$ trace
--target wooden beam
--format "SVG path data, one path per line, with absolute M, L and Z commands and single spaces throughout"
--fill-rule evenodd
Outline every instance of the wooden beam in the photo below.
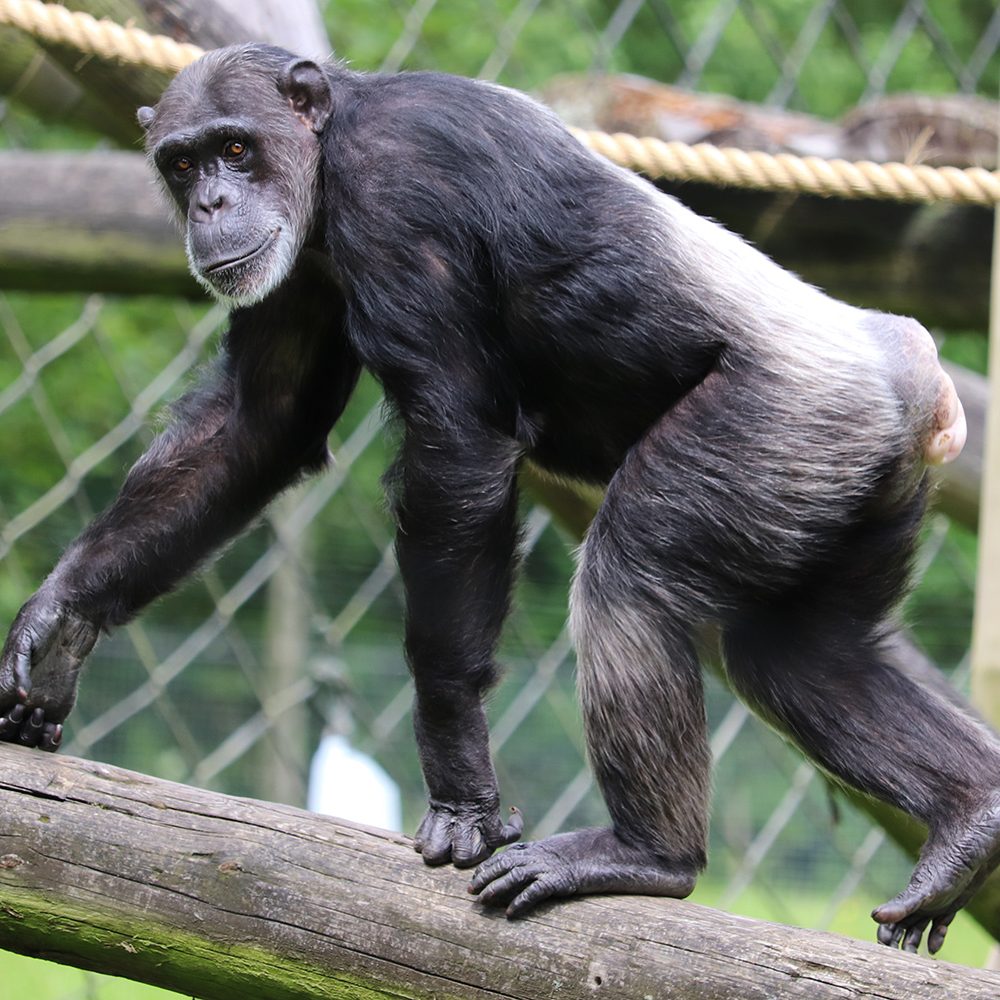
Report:
M 223 796 L 95 763 L 0 744 L 0 813 L 4 818 L 0 864 L 0 947 L 158 985 L 207 1000 L 265 996 L 272 1000 L 396 997 L 507 998 L 706 998 L 732 1000 L 770 996 L 807 1000 L 960 996 L 965 1000 L 994 1000 L 1000 993 L 1000 975 L 909 955 L 870 943 L 737 917 L 682 901 L 634 897 L 597 897 L 545 906 L 532 917 L 514 922 L 479 908 L 465 891 L 469 873 L 423 866 L 403 837 L 355 827 L 288 807 Z
M 985 417 L 984 473 L 981 477 L 982 491 L 977 578 L 972 650 L 972 685 L 974 704 L 993 725 L 1000 725 L 1000 616 L 996 613 L 1000 602 L 1000 399 L 994 397 Z M 990 382 L 994 386 L 1000 385 L 1000 204 L 994 213 L 989 361 Z
M 983 376 L 955 364 L 945 362 L 944 366 L 953 379 L 966 413 L 969 430 L 966 446 L 955 461 L 947 465 L 932 467 L 932 474 L 939 488 L 934 498 L 935 506 L 954 520 L 973 531 L 978 530 L 984 457 L 984 430 L 990 393 L 988 380 Z

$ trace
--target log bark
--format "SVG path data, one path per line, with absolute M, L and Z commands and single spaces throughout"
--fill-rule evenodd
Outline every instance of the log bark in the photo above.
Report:
M 682 901 L 633 897 L 597 897 L 543 907 L 535 916 L 516 922 L 480 910 L 464 890 L 469 876 L 450 867 L 428 869 L 400 836 L 355 827 L 288 807 L 222 796 L 103 765 L 2 745 L 0 749 L 0 846 L 0 947 L 154 984 L 207 1000 L 265 996 L 272 1000 L 321 1000 L 334 997 L 605 998 L 824 998 L 960 996 L 965 1000 L 994 1000 L 1000 993 L 1000 975 L 891 951 L 874 944 L 736 917 Z
M 158 293 L 197 296 L 203 295 L 188 272 L 179 232 L 171 222 L 165 198 L 158 190 L 141 154 L 109 151 L 88 154 L 16 152 L 0 153 L 0 286 L 42 292 L 85 290 L 141 294 Z

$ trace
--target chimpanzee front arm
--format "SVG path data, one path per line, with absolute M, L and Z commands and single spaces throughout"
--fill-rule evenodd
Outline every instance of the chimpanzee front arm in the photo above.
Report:
M 118 496 L 68 548 L 49 577 L 21 609 L 10 630 L 0 658 L 0 740 L 55 750 L 61 738 L 62 723 L 74 705 L 81 666 L 102 631 L 126 622 L 151 601 L 177 584 L 225 541 L 244 528 L 274 496 L 302 474 L 322 467 L 327 457 L 326 437 L 356 382 L 359 366 L 342 335 L 339 311 L 316 290 L 307 296 L 294 278 L 263 304 L 233 313 L 222 356 L 201 383 L 173 406 L 173 421 L 132 468 Z

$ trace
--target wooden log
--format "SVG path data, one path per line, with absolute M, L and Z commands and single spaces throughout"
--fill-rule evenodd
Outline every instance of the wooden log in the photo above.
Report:
M 153 103 L 169 82 L 173 74 L 132 63 L 121 63 L 83 56 L 74 46 L 41 41 L 41 45 L 53 60 L 63 67 L 82 88 L 109 109 L 108 132 L 116 135 L 127 129 L 134 143 L 141 138 L 141 132 L 135 120 L 135 109 L 141 105 Z M 97 18 L 106 18 L 121 24 L 130 24 L 148 31 L 153 27 L 137 0 L 64 0 L 63 5 L 73 10 L 86 12 Z
M 813 196 L 719 188 L 697 183 L 659 184 L 699 213 L 713 218 L 741 235 L 786 267 L 836 297 L 855 304 L 913 316 L 929 327 L 986 331 L 988 323 L 989 265 L 992 242 L 992 212 L 980 206 L 920 205 L 871 200 L 853 202 Z
M 768 205 L 779 196 L 686 186 L 678 193 L 700 212 L 715 217 L 745 235 L 783 264 L 837 296 L 863 305 L 916 316 L 928 326 L 940 325 L 948 329 L 987 329 L 989 214 L 975 207 L 916 207 L 873 203 L 860 204 L 799 198 L 780 209 Z M 72 244 L 64 252 L 64 274 L 51 274 L 58 287 L 93 291 L 120 290 L 122 284 L 133 285 L 121 271 L 132 266 L 126 257 L 105 272 L 113 288 L 101 284 L 101 274 L 88 267 L 76 275 Z M 50 201 L 61 206 L 63 178 L 48 168 L 42 176 L 56 183 L 53 191 L 38 187 L 43 182 L 32 174 L 9 177 L 14 186 L 0 192 L 6 203 Z M 128 204 L 134 203 L 133 190 L 148 191 L 148 170 L 138 153 L 133 164 L 118 160 L 113 178 L 92 177 L 93 184 L 114 184 Z M 46 288 L 42 279 L 13 262 L 13 269 L 0 272 L 7 287 Z M 78 154 L 72 169 L 85 172 L 87 158 L 101 154 Z M 173 256 L 178 273 L 187 271 L 181 257 Z M 165 215 L 160 224 L 163 234 L 169 229 Z M 135 266 L 146 269 L 142 258 L 135 259 Z M 123 214 L 123 226 L 130 226 L 129 216 Z M 177 288 L 177 274 L 168 283 Z M 166 291 L 153 285 L 148 292 Z
M 105 151 L 92 154 L 16 152 L 0 153 L 0 283 L 3 287 L 43 292 L 83 290 L 147 294 L 203 295 L 188 272 L 179 231 L 171 224 L 165 198 L 157 189 L 150 171 L 141 154 Z
M 265 996 L 272 1000 L 393 997 L 512 998 L 704 998 L 738 1000 L 779 996 L 807 1000 L 940 996 L 993 1000 L 1000 994 L 1000 975 L 896 952 L 871 943 L 736 917 L 682 901 L 633 897 L 597 897 L 544 906 L 534 916 L 515 922 L 479 908 L 465 891 L 469 873 L 423 866 L 405 839 L 279 806 L 202 791 L 108 766 L 1 745 L 0 750 L 0 838 L 0 947 L 166 987 L 207 1000 Z

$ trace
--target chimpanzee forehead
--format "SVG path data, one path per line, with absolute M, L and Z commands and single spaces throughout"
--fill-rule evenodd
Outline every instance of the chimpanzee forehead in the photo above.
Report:
M 156 106 L 154 122 L 147 138 L 153 145 L 164 134 L 212 120 L 268 116 L 272 127 L 285 117 L 286 103 L 278 93 L 274 68 L 240 56 L 240 50 L 222 50 L 218 53 L 210 53 L 181 72 L 171 83 Z

